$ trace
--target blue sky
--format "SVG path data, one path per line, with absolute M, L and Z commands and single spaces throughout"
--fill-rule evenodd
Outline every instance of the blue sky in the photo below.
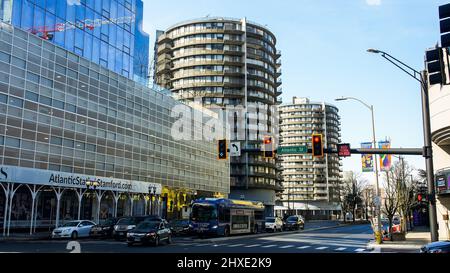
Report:
M 179 21 L 208 16 L 217 16 L 243 18 L 265 25 L 275 34 L 278 40 L 277 47 L 282 51 L 283 91 L 282 97 L 285 102 L 291 101 L 293 96 L 308 97 L 312 100 L 333 103 L 339 107 L 342 120 L 342 141 L 351 143 L 353 147 L 360 147 L 361 142 L 372 141 L 370 111 L 356 102 L 334 102 L 335 98 L 342 96 L 352 96 L 363 100 L 375 107 L 377 139 L 391 138 L 393 147 L 406 147 L 417 148 L 423 146 L 422 118 L 421 114 L 420 87 L 417 82 L 377 55 L 366 53 L 367 48 L 377 48 L 388 52 L 419 70 L 423 70 L 423 59 L 425 49 L 432 47 L 439 41 L 439 29 L 438 6 L 450 2 L 446 0 L 282 0 L 278 1 L 258 0 L 144 0 L 144 29 L 151 34 L 151 44 L 153 44 L 156 29 L 165 29 Z M 344 170 L 352 170 L 361 173 L 360 156 L 356 155 L 344 161 Z M 420 157 L 406 157 L 416 168 L 424 168 L 424 160 Z

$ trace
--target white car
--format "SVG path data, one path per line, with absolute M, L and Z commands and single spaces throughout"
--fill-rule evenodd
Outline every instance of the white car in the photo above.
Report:
M 52 233 L 52 239 L 63 238 L 70 238 L 74 240 L 80 237 L 89 237 L 89 234 L 92 227 L 96 225 L 94 222 L 86 220 L 80 220 L 76 221 L 71 221 L 59 227 L 54 229 Z
M 266 217 L 265 222 L 265 227 L 266 231 L 276 232 L 277 231 L 282 231 L 283 229 L 283 221 L 278 217 Z

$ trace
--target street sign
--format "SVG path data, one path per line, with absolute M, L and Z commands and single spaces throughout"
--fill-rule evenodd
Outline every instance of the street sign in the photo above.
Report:
M 351 149 L 350 144 L 339 144 L 337 145 L 338 151 L 338 156 L 341 157 L 350 157 L 351 155 Z
M 307 154 L 308 152 L 308 147 L 306 146 L 291 146 L 287 147 L 279 147 L 278 150 L 278 154 Z
M 230 156 L 233 157 L 237 157 L 241 156 L 241 143 L 239 142 L 231 142 L 230 145 Z
M 381 207 L 381 198 L 377 196 L 375 196 L 373 201 L 374 201 L 375 206 L 377 207 Z

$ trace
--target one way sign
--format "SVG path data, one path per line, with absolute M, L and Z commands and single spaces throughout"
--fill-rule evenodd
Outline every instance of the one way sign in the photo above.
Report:
M 241 143 L 239 142 L 231 142 L 230 145 L 230 156 L 233 157 L 237 157 L 241 156 Z

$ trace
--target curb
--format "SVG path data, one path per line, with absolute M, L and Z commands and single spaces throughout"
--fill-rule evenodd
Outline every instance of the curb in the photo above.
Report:
M 46 236 L 32 237 L 0 237 L 0 243 L 3 242 L 10 242 L 27 241 L 38 241 L 47 240 L 51 239 L 50 235 Z
M 256 238 L 271 237 L 295 234 L 303 233 L 313 231 L 332 229 L 346 226 L 350 226 L 350 224 L 338 224 L 340 225 L 333 226 L 321 227 L 310 229 L 306 229 L 299 231 L 291 231 L 279 233 L 264 233 L 251 235 L 239 236 L 223 237 L 208 239 L 199 239 L 197 238 L 192 241 L 197 242 L 213 242 L 211 243 L 237 239 L 251 239 Z

